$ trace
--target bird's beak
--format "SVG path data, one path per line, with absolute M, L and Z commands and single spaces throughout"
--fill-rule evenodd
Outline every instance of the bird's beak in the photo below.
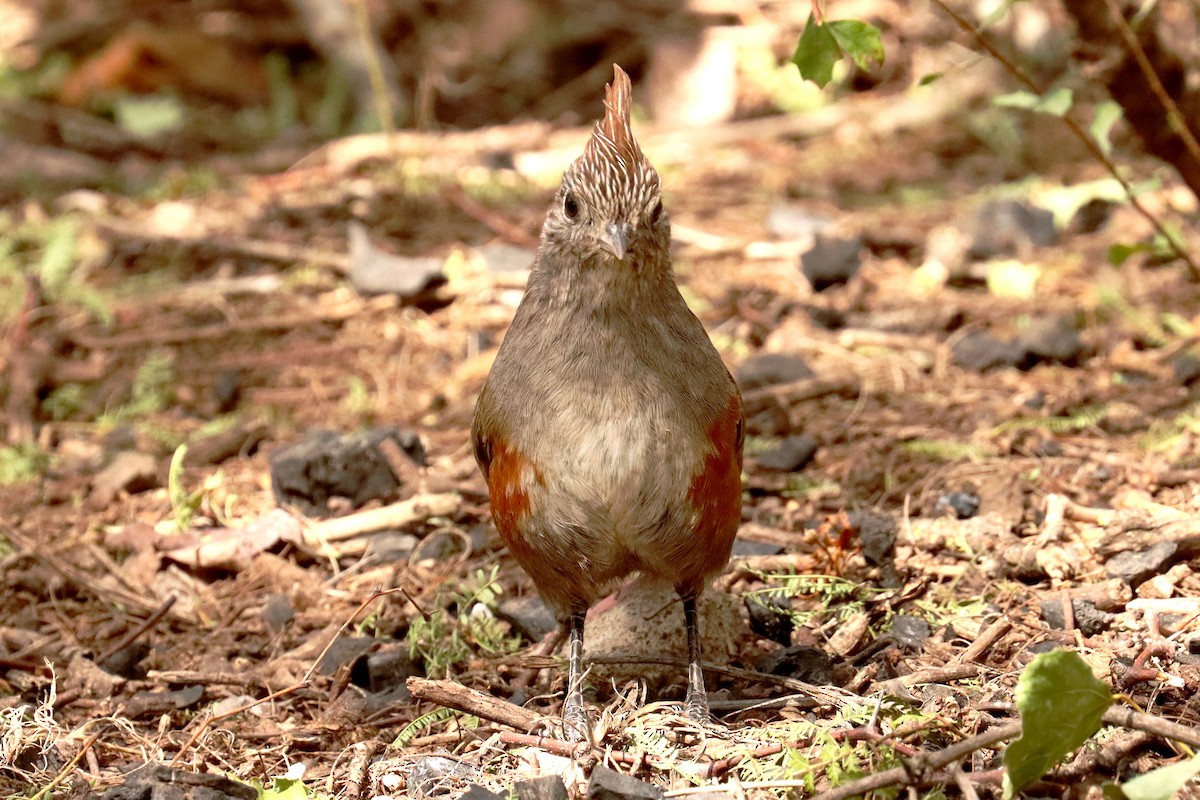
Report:
M 627 252 L 631 230 L 630 224 L 626 222 L 616 222 L 606 225 L 600 237 L 600 243 L 603 248 L 610 253 L 619 261 L 623 261 Z

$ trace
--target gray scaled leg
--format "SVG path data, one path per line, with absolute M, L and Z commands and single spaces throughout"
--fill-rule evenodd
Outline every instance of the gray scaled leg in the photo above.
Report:
M 563 719 L 566 738 L 572 741 L 581 741 L 589 737 L 590 728 L 586 711 L 583 702 L 583 644 L 585 613 L 579 612 L 571 614 L 567 622 L 568 634 L 568 678 L 566 695 L 563 708 Z
M 697 721 L 709 721 L 710 715 L 700 660 L 700 638 L 698 622 L 697 599 L 694 593 L 681 593 L 687 634 L 688 656 L 688 686 L 685 705 L 685 713 Z

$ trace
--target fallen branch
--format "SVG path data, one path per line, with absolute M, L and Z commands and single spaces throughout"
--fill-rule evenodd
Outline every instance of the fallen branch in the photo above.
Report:
M 452 681 L 432 680 L 413 676 L 406 679 L 406 685 L 414 698 L 431 702 L 444 707 L 457 710 L 522 731 L 530 731 L 553 720 L 549 717 Z
M 327 543 L 348 539 L 365 533 L 392 528 L 402 528 L 440 516 L 452 516 L 461 509 L 462 498 L 456 493 L 418 495 L 406 500 L 378 508 L 313 523 L 303 531 L 303 540 L 306 545 L 317 547 Z

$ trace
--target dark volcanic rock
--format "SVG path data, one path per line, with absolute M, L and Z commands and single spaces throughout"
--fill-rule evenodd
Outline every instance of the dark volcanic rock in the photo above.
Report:
M 809 367 L 803 357 L 794 353 L 762 353 L 750 357 L 744 360 L 737 373 L 737 383 L 743 392 L 760 387 L 785 383 L 812 378 L 815 374 Z
M 755 456 L 754 459 L 760 468 L 783 472 L 794 472 L 800 470 L 812 460 L 818 448 L 818 444 L 813 438 L 803 435 L 795 435 L 786 437 Z
M 760 672 L 789 677 L 819 685 L 829 685 L 833 679 L 833 662 L 831 657 L 821 649 L 810 645 L 795 645 L 766 655 L 757 666 Z
M 381 447 L 386 440 L 392 441 L 418 465 L 424 464 L 424 450 L 418 436 L 392 428 L 377 428 L 360 434 L 341 434 L 326 430 L 311 431 L 301 442 L 273 453 L 269 459 L 273 489 L 278 503 L 298 505 L 311 515 L 329 514 L 329 499 L 336 497 L 348 498 L 356 508 L 373 499 L 389 500 L 400 488 L 400 483 Z
M 1033 246 L 1048 246 L 1056 243 L 1058 236 L 1051 212 L 1021 200 L 1004 199 L 987 202 L 978 208 L 966 232 L 971 238 L 969 253 L 972 258 L 985 259 L 1015 255 Z
M 595 767 L 590 778 L 587 791 L 588 800 L 663 800 L 663 790 L 652 784 L 600 765 Z
M 955 363 L 963 367 L 980 373 L 997 367 L 1021 367 L 1029 356 L 1026 348 L 1017 342 L 1000 340 L 985 331 L 972 331 L 955 342 L 952 348 L 952 357 Z
M 790 645 L 794 622 L 790 613 L 792 609 L 790 603 L 785 599 L 771 595 L 747 595 L 744 599 L 752 631 L 761 636 L 785 646 Z
M 863 245 L 862 239 L 858 237 L 844 239 L 817 235 L 813 247 L 801 257 L 801 269 L 816 292 L 820 292 L 833 286 L 846 283 L 857 273 L 861 263 L 860 253 Z
M 1038 359 L 1069 364 L 1076 362 L 1084 350 L 1079 333 L 1070 322 L 1059 317 L 1049 316 L 1035 318 L 1026 329 L 1022 331 L 1017 340 L 1017 344 L 1024 348 L 1031 355 Z

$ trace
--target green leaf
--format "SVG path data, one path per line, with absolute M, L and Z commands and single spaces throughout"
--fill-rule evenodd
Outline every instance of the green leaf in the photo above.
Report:
M 874 26 L 858 20 L 838 20 L 825 23 L 827 27 L 844 55 L 848 55 L 860 69 L 867 70 L 883 64 L 885 56 L 880 30 Z
M 1073 101 L 1073 94 L 1072 90 L 1065 88 L 1060 88 L 1049 93 L 1043 96 L 1040 104 L 1037 110 L 1049 114 L 1060 117 L 1064 116 L 1071 108 Z
M 114 112 L 117 123 L 136 137 L 150 138 L 181 128 L 184 124 L 184 110 L 179 100 L 175 97 L 163 95 L 140 97 L 127 96 L 121 98 L 115 103 Z
M 1170 800 L 1191 778 L 1200 773 L 1200 755 L 1191 759 L 1155 769 L 1121 784 L 1120 789 L 1127 800 Z
M 1148 243 L 1132 244 L 1134 245 L 1118 243 L 1111 246 L 1107 252 L 1107 259 L 1112 266 L 1120 266 L 1130 257 L 1138 253 L 1149 252 L 1154 250 L 1153 245 Z
M 998 96 L 993 99 L 993 104 L 1000 107 L 1004 107 L 1021 108 L 1031 110 L 1035 108 L 1041 99 L 1040 96 L 1028 91 L 1022 90 Z
M 939 80 L 944 76 L 944 72 L 938 72 L 928 73 L 924 75 L 919 79 L 918 84 L 920 86 L 926 86 Z
M 168 470 L 168 493 L 173 510 L 177 527 L 180 532 L 186 531 L 190 525 L 194 511 L 192 507 L 191 498 L 183 484 L 184 463 L 188 448 L 186 444 L 181 444 L 174 451 Z
M 1020 108 L 1061 117 L 1069 110 L 1073 102 L 1073 91 L 1066 88 L 1060 88 L 1040 96 L 1024 90 L 998 96 L 992 101 L 996 106 Z
M 1056 227 L 1060 230 L 1064 229 L 1074 218 L 1081 208 L 1094 200 L 1101 200 L 1116 204 L 1123 202 L 1128 198 L 1120 182 L 1112 177 L 1073 185 L 1047 188 L 1038 193 L 1036 202 L 1053 213 Z
M 1048 770 L 1099 730 L 1103 714 L 1111 704 L 1111 692 L 1105 684 L 1094 677 L 1086 662 L 1075 652 L 1059 649 L 1038 656 L 1026 668 L 1018 682 L 1016 700 L 1022 723 L 1022 736 L 1008 747 L 1004 754 L 1005 771 L 1003 797 L 1008 800 Z
M 70 217 L 61 217 L 53 222 L 46 235 L 45 243 L 38 266 L 38 276 L 42 283 L 53 296 L 59 294 L 67 284 L 77 262 L 77 234 L 75 220 Z
M 811 12 L 791 60 L 798 68 L 802 78 L 812 81 L 823 88 L 832 80 L 833 65 L 842 58 L 842 53 L 834 36 L 826 26 L 817 24 Z
M 1111 156 L 1112 150 L 1112 145 L 1110 137 L 1111 131 L 1116 122 L 1121 118 L 1123 112 L 1119 104 L 1110 100 L 1099 103 L 1094 110 L 1093 120 L 1089 129 L 1097 145 L 1106 156 Z

